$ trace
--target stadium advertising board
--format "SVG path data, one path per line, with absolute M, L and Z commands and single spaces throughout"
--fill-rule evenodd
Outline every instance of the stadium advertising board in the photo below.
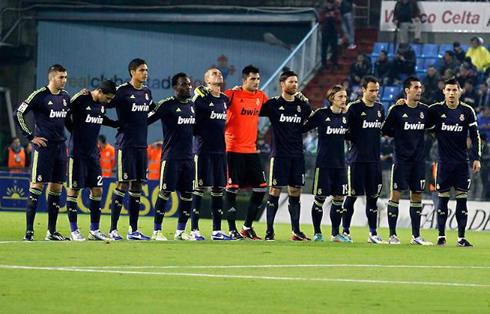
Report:
M 449 6 L 447 2 L 424 2 L 418 1 L 418 5 L 421 13 L 422 32 L 463 32 L 490 33 L 490 5 L 487 3 L 463 2 L 451 2 Z M 394 8 L 397 1 L 382 1 L 380 21 L 380 31 L 395 31 L 395 25 L 393 24 Z
M 490 231 L 490 202 L 484 202 L 468 201 L 468 220 L 467 229 L 474 231 Z M 428 229 L 433 229 L 437 227 L 437 216 L 433 201 L 426 198 L 423 202 L 423 207 L 421 223 L 421 228 Z M 302 208 L 300 220 L 300 224 L 312 224 L 311 211 L 311 205 L 313 202 L 314 196 L 310 194 L 301 194 L 301 200 Z M 365 213 L 365 198 L 360 197 L 355 204 L 355 210 L 352 222 L 352 226 L 368 226 L 367 219 Z M 409 200 L 401 200 L 397 226 L 400 228 L 411 228 L 411 222 L 409 212 Z M 279 207 L 275 221 L 285 223 L 290 223 L 290 218 L 288 207 L 288 195 L 282 192 Z M 387 210 L 388 199 L 378 199 L 378 225 L 381 227 L 388 227 Z M 452 200 L 448 204 L 449 210 L 449 217 L 447 221 L 447 228 L 453 230 L 457 230 L 457 223 L 455 215 L 456 202 Z M 323 207 L 324 211 L 322 225 L 330 225 L 329 212 L 332 199 L 328 198 Z M 260 219 L 261 222 L 266 222 L 266 213 L 265 210 Z
M 25 211 L 29 190 L 30 174 L 18 174 L 0 173 L 0 211 Z M 159 188 L 158 180 L 149 180 L 143 185 L 140 203 L 141 203 L 140 216 L 154 216 L 154 205 L 158 196 Z M 112 197 L 116 184 L 115 178 L 103 178 L 103 192 L 101 204 L 101 212 L 104 214 L 110 214 L 110 208 Z M 79 212 L 85 213 L 89 213 L 89 190 L 85 188 L 78 200 L 78 204 Z M 166 216 L 178 216 L 178 195 L 174 192 L 166 210 Z M 46 199 L 48 191 L 45 189 L 39 200 L 37 212 L 46 212 Z M 60 212 L 66 212 L 66 190 L 64 187 L 61 199 L 61 205 Z M 121 214 L 127 214 L 128 200 L 126 196 L 124 205 Z

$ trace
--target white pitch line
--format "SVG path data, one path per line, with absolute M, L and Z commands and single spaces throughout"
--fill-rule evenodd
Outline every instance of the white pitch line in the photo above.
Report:
M 0 244 L 8 244 L 25 243 L 33 244 L 36 243 L 69 243 L 73 241 L 28 241 L 18 240 L 16 241 L 0 241 Z
M 120 274 L 143 275 L 174 276 L 199 277 L 217 278 L 236 279 L 274 280 L 291 281 L 331 282 L 367 283 L 390 284 L 417 285 L 449 286 L 464 287 L 468 287 L 489 288 L 490 285 L 442 282 L 428 282 L 406 281 L 371 280 L 367 279 L 354 279 L 332 278 L 315 278 L 293 277 L 260 276 L 240 275 L 199 274 L 197 273 L 176 273 L 154 272 L 121 271 L 112 270 L 92 269 L 69 268 L 47 267 L 34 267 L 10 265 L 0 265 L 0 269 L 12 269 L 35 270 L 63 271 L 76 272 L 103 273 Z
M 150 268 L 157 269 L 204 269 L 249 268 L 305 268 L 309 267 L 336 268 L 398 268 L 435 269 L 490 269 L 490 266 L 463 266 L 441 265 L 391 265 L 369 264 L 299 264 L 295 265 L 224 265 L 180 266 L 176 265 L 164 266 L 132 266 L 128 265 L 114 266 L 75 266 L 59 267 L 62 268 L 97 269 L 146 269 Z

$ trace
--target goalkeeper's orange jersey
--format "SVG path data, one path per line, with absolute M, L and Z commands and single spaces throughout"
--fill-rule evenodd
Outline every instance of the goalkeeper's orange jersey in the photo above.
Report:
M 259 114 L 262 106 L 268 99 L 266 95 L 261 91 L 251 93 L 244 90 L 239 91 L 227 90 L 225 93 L 231 101 L 227 112 L 227 119 L 225 131 L 226 151 L 228 152 L 245 153 L 257 153 L 256 146 L 257 135 Z

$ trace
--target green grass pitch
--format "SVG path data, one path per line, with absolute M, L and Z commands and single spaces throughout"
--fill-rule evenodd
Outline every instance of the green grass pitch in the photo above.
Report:
M 403 244 L 399 246 L 366 244 L 367 228 L 352 229 L 354 244 L 324 243 L 299 243 L 289 241 L 289 224 L 276 224 L 276 242 L 258 242 L 246 241 L 221 243 L 209 241 L 193 242 L 138 243 L 126 241 L 108 244 L 97 242 L 71 243 L 51 243 L 43 241 L 47 222 L 47 214 L 38 214 L 36 218 L 36 240 L 33 244 L 21 242 L 25 225 L 25 214 L 1 212 L 0 220 L 0 313 L 52 312 L 66 313 L 252 313 L 490 313 L 490 234 L 481 232 L 469 232 L 467 237 L 475 248 L 456 248 L 456 232 L 448 232 L 448 247 L 422 247 L 409 244 L 411 230 L 399 229 L 399 236 Z M 176 219 L 165 219 L 163 232 L 172 240 L 176 224 Z M 141 217 L 140 230 L 149 235 L 153 225 L 152 217 Z M 62 213 L 58 220 L 59 229 L 65 235 L 69 234 L 67 217 Z M 79 215 L 79 224 L 86 237 L 89 223 L 89 215 Z M 201 220 L 201 233 L 209 238 L 211 231 L 211 220 Z M 437 233 L 433 230 L 423 230 L 422 236 L 435 242 Z M 109 216 L 102 216 L 102 227 L 106 232 L 109 226 Z M 265 224 L 256 223 L 256 230 L 262 237 L 265 232 Z M 120 231 L 127 231 L 127 216 L 120 220 Z M 312 235 L 312 226 L 302 225 L 307 235 Z M 380 236 L 387 237 L 387 229 L 380 229 Z M 329 234 L 326 226 L 323 234 Z

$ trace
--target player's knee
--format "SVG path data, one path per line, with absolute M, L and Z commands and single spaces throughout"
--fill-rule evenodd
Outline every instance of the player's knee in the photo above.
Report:
M 333 200 L 339 202 L 343 202 L 344 200 L 344 196 L 333 196 Z
M 213 187 L 211 190 L 211 196 L 216 196 L 220 197 L 223 196 L 224 189 L 219 187 Z
M 418 202 L 416 203 L 422 202 L 423 196 L 423 194 L 421 193 L 411 193 L 410 198 L 412 202 Z
M 440 192 L 438 193 L 438 197 L 446 198 L 450 198 L 450 192 L 448 191 L 446 192 Z
M 238 189 L 236 188 L 227 188 L 226 191 L 227 193 L 231 193 L 236 195 L 237 193 L 238 195 Z
M 193 192 L 192 194 L 199 197 L 203 197 L 204 195 L 205 190 L 204 192 L 204 190 L 200 188 L 196 188 Z
M 291 186 L 287 189 L 289 190 L 289 194 L 290 196 L 294 196 L 296 197 L 301 195 L 301 188 L 291 187 Z
M 269 194 L 278 197 L 276 196 L 280 196 L 281 190 L 281 188 L 274 187 L 270 187 L 269 192 Z
M 468 197 L 468 193 L 466 191 L 456 190 L 455 192 L 455 196 L 457 199 L 460 198 L 466 198 Z
M 391 201 L 399 202 L 399 201 L 401 197 L 401 193 L 398 191 L 392 191 L 391 196 Z
M 40 183 L 31 183 L 30 186 L 30 188 L 33 188 L 39 190 L 43 190 L 44 184 Z
M 62 185 L 58 183 L 49 183 L 49 191 L 56 192 L 61 192 L 62 190 Z
M 91 191 L 91 196 L 94 197 L 101 197 L 102 195 L 102 188 L 92 188 Z
M 116 185 L 116 189 L 120 190 L 121 191 L 126 192 L 128 188 L 128 183 L 124 182 L 118 182 Z
M 130 183 L 130 190 L 133 191 L 138 191 L 138 192 L 142 190 L 142 183 L 139 181 L 133 181 L 131 182 Z
M 169 191 L 160 190 L 158 196 L 160 198 L 164 200 L 169 200 L 169 199 L 171 196 L 171 192 Z
M 78 197 L 80 190 L 81 189 L 68 189 L 67 192 L 67 196 L 72 197 Z
M 180 197 L 181 200 L 184 201 L 192 201 L 192 193 L 190 192 L 181 192 Z

